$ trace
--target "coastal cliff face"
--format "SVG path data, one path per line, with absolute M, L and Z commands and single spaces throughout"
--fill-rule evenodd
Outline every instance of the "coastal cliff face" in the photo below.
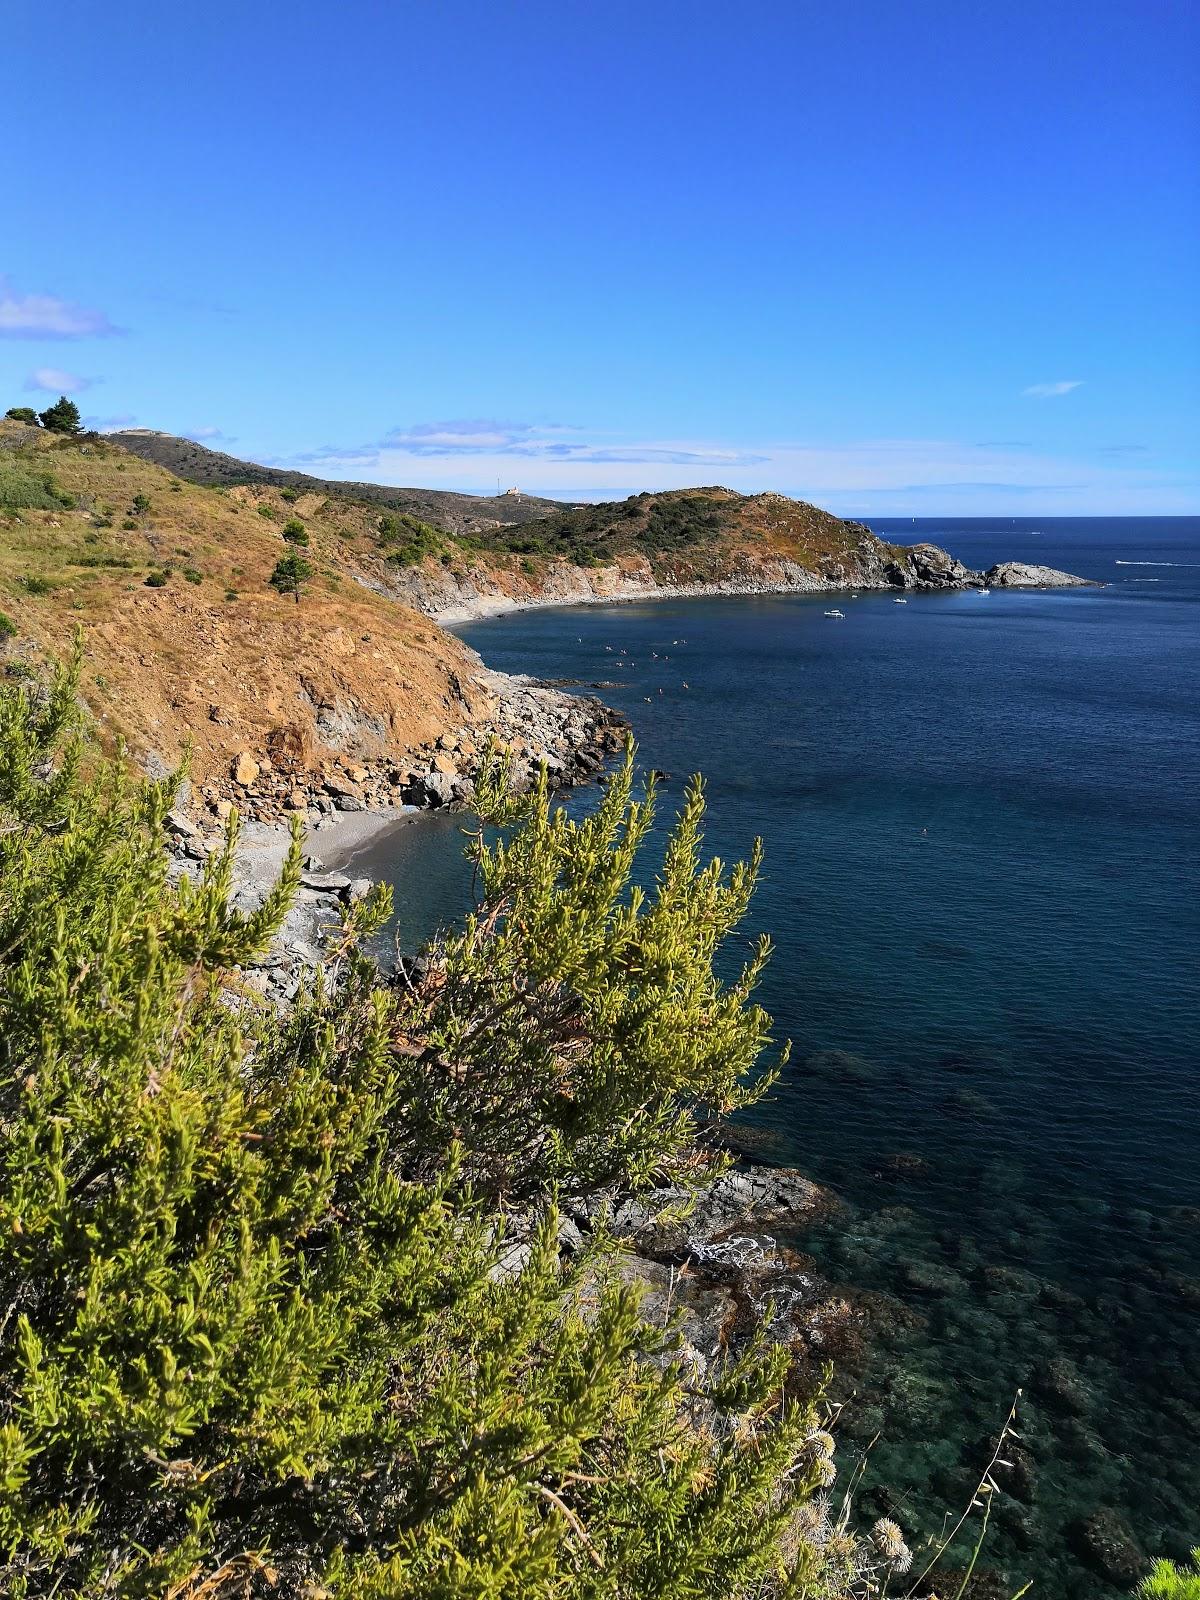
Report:
M 977 586 L 987 581 L 938 547 L 926 544 L 893 551 L 864 530 L 865 538 L 841 558 L 824 558 L 814 566 L 779 551 L 738 550 L 713 563 L 704 573 L 691 566 L 666 571 L 641 554 L 622 555 L 607 566 L 582 567 L 563 558 L 549 559 L 533 573 L 514 572 L 490 562 L 479 562 L 452 572 L 431 562 L 389 578 L 388 591 L 446 626 L 526 607 L 630 601 L 704 594 L 819 593 L 876 590 L 950 589 Z
M 685 595 L 963 589 L 997 584 L 1009 587 L 1055 587 L 1086 582 L 1050 568 L 1009 563 L 985 573 L 973 570 L 941 548 L 926 542 L 904 547 L 883 541 L 862 523 L 842 520 L 806 503 L 775 494 L 743 496 L 721 487 L 650 496 L 559 513 L 505 534 L 512 550 L 497 548 L 501 537 L 448 557 L 444 550 L 407 563 L 391 562 L 363 574 L 363 579 L 448 626 L 514 609 L 538 606 L 632 601 Z

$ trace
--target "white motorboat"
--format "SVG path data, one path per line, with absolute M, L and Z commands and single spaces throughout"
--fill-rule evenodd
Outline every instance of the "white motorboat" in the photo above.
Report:
M 904 598 L 896 598 L 893 603 L 901 605 L 906 605 L 908 601 Z
M 844 619 L 845 614 L 840 609 L 834 608 L 823 613 L 826 618 Z
M 990 595 L 990 588 L 984 587 L 979 590 L 980 594 L 984 596 Z

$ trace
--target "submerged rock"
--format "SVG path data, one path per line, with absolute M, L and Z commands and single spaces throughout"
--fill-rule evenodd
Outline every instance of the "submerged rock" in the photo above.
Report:
M 1035 1379 L 1036 1392 L 1047 1406 L 1067 1415 L 1082 1415 L 1092 1408 L 1092 1396 L 1074 1364 L 1064 1357 L 1056 1357 L 1037 1372 Z
M 1118 1588 L 1128 1590 L 1138 1581 L 1148 1564 L 1128 1525 L 1118 1513 L 1109 1507 L 1102 1507 L 1071 1524 L 1068 1530 L 1070 1542 L 1082 1561 L 1099 1575 Z

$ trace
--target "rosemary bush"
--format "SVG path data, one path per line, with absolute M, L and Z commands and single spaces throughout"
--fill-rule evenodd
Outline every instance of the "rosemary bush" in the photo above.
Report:
M 844 1537 L 830 1558 L 806 1505 L 832 1475 L 828 1441 L 809 1410 L 783 1399 L 787 1353 L 763 1343 L 699 1376 L 675 1363 L 671 1331 L 651 1327 L 604 1240 L 567 1262 L 558 1253 L 553 1184 L 639 1183 L 688 1170 L 693 1107 L 736 1103 L 767 1026 L 748 998 L 765 950 L 729 990 L 712 976 L 711 956 L 744 907 L 754 868 L 698 867 L 700 794 L 694 791 L 649 900 L 623 889 L 648 816 L 630 799 L 628 766 L 594 820 L 570 824 L 538 793 L 518 816 L 495 767 L 481 785 L 483 814 L 518 831 L 478 851 L 484 901 L 464 933 L 441 942 L 422 982 L 387 988 L 359 946 L 388 910 L 383 893 L 347 912 L 339 956 L 280 1020 L 239 984 L 237 970 L 270 940 L 300 879 L 298 831 L 276 888 L 251 916 L 228 906 L 236 824 L 195 881 L 172 882 L 161 834 L 174 784 L 135 781 L 119 762 L 86 766 L 75 722 L 79 653 L 49 686 L 0 682 L 0 1592 L 14 1597 L 291 1595 L 499 1600 L 622 1600 L 844 1593 L 856 1567 Z M 535 1222 L 520 1270 L 497 1270 L 506 1242 L 500 1201 L 516 1197 Z M 519 1128 L 499 1102 L 517 1096 Z

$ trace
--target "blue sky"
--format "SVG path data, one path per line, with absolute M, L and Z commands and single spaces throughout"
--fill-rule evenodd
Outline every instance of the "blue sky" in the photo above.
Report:
M 496 484 L 580 499 L 705 482 L 799 494 L 849 514 L 1200 512 L 1200 114 L 1200 12 L 1183 0 L 900 0 L 590 1 L 212 1 L 203 8 L 65 0 L 9 14 L 0 267 L 0 390 L 7 403 L 43 403 L 68 388 L 89 418 L 191 433 L 238 454 L 338 476 L 494 492 Z

